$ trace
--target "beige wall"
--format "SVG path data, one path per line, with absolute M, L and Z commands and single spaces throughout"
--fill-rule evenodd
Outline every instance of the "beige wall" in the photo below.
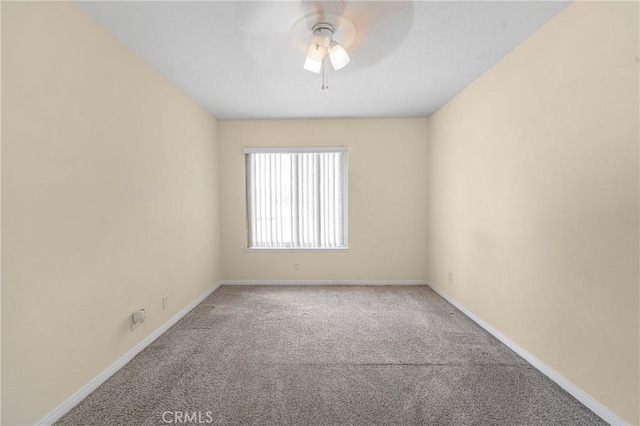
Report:
M 426 149 L 427 119 L 420 119 L 350 120 L 220 121 L 219 127 L 221 186 L 221 204 L 223 277 L 228 280 L 425 280 L 426 232 Z M 320 146 L 349 146 L 348 166 L 349 170 L 349 253 L 267 253 L 246 252 L 247 240 L 246 228 L 245 172 L 243 146 Z M 293 272 L 293 262 L 299 263 L 301 271 Z
M 216 121 L 71 3 L 24 3 L 2 2 L 2 231 L 2 370 L 3 424 L 32 424 L 49 412 L 220 279 Z M 135 331 L 129 331 L 128 316 L 136 308 L 147 308 L 148 320 Z M 169 295 L 169 310 L 161 310 L 161 296 Z
M 428 179 L 428 277 L 432 283 L 621 417 L 638 425 L 639 287 L 639 130 L 638 2 L 581 2 L 572 4 L 439 111 L 430 119 Z M 448 282 L 448 272 L 453 274 L 452 284 Z

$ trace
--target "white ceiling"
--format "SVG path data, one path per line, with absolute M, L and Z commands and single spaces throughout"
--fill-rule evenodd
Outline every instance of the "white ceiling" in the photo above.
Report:
M 413 117 L 430 115 L 544 24 L 569 3 L 558 1 L 397 1 L 393 2 L 363 1 L 346 2 L 345 14 L 354 21 L 358 34 L 355 42 L 348 50 L 352 61 L 343 69 L 329 74 L 330 90 L 321 90 L 321 77 L 302 69 L 305 53 L 289 32 L 301 16 L 300 1 L 257 2 L 197 2 L 185 1 L 151 2 L 137 1 L 95 2 L 77 2 L 82 8 L 158 71 L 219 119 L 262 119 L 340 117 Z

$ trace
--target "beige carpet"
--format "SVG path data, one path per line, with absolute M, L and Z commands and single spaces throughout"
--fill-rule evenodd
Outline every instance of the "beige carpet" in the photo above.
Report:
M 605 423 L 563 390 L 429 289 L 422 286 L 267 286 L 245 287 L 223 286 L 61 419 L 57 425 L 151 425 L 174 424 L 262 425 L 595 425 Z

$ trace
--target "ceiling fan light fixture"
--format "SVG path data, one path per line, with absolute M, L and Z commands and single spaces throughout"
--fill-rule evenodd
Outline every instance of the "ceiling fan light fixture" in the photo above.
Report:
M 331 63 L 333 67 L 336 71 L 341 69 L 346 66 L 350 62 L 350 58 L 345 49 L 341 45 L 336 42 L 332 42 L 329 51 L 329 56 Z
M 322 46 L 313 42 L 309 44 L 307 52 L 307 57 L 313 60 L 317 61 L 321 61 L 326 55 L 326 51 L 325 47 Z
M 320 73 L 322 66 L 322 59 L 318 60 L 312 59 L 311 57 L 307 56 L 307 57 L 304 64 L 304 69 L 311 72 L 318 74 Z
M 344 8 L 343 0 L 302 0 L 302 9 L 305 16 L 300 22 L 304 22 L 307 30 L 300 32 L 307 41 L 307 53 L 304 65 L 304 69 L 314 73 L 322 75 L 322 89 L 328 89 L 328 62 L 330 62 L 334 70 L 339 70 L 343 68 L 350 62 L 350 58 L 345 49 L 352 43 L 355 37 L 355 28 L 352 21 L 342 15 Z M 294 29 L 299 25 L 297 23 Z M 309 31 L 311 36 L 309 40 Z

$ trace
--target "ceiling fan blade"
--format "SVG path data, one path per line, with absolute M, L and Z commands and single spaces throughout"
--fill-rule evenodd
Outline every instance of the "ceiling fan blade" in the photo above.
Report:
M 291 27 L 300 17 L 300 8 L 298 2 L 285 1 L 273 2 L 246 1 L 236 3 L 235 22 L 236 34 L 240 37 L 246 37 L 265 36 L 273 34 L 279 34 L 288 35 Z
M 320 22 L 328 23 L 336 27 L 339 25 L 339 20 L 343 15 L 345 7 L 343 0 L 303 0 L 300 6 L 301 12 L 304 16 L 306 20 L 307 26 L 310 29 L 316 24 Z
M 365 2 L 353 1 L 346 4 L 344 16 L 349 18 L 353 23 L 358 34 L 348 50 L 353 59 L 352 63 L 358 68 L 371 65 L 381 60 L 394 52 L 407 37 L 413 25 L 414 9 L 412 1 L 379 1 Z

